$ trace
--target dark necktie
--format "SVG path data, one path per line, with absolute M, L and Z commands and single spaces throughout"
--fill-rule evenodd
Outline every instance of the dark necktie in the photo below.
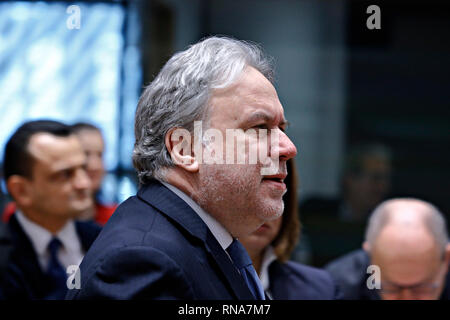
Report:
M 58 259 L 58 253 L 62 245 L 61 241 L 57 238 L 53 238 L 49 243 L 48 247 L 50 254 L 50 258 L 47 270 L 47 275 L 49 279 L 50 283 L 50 288 L 51 292 L 47 299 L 63 299 L 65 295 L 67 288 L 66 282 L 67 276 L 66 272 L 61 264 Z
M 240 242 L 236 239 L 234 239 L 231 245 L 226 249 L 232 259 L 234 264 L 244 279 L 247 285 L 253 294 L 256 299 L 261 300 L 265 300 L 264 291 L 262 287 L 261 283 L 249 257 L 247 252 Z

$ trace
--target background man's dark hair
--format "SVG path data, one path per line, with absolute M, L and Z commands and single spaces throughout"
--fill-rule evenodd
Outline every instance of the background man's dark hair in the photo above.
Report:
M 31 137 L 38 133 L 48 133 L 56 136 L 63 137 L 69 136 L 73 133 L 71 128 L 69 126 L 57 121 L 47 120 L 39 120 L 35 121 L 30 121 L 25 123 L 18 128 L 8 141 L 5 148 L 3 166 L 3 175 L 6 182 L 11 175 L 18 175 L 30 178 L 32 177 L 32 166 L 34 160 L 28 150 L 28 145 Z

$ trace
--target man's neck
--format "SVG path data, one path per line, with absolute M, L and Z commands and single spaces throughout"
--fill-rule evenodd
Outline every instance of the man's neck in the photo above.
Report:
M 192 183 L 188 182 L 190 181 L 181 171 L 176 169 L 171 169 L 173 170 L 168 170 L 166 174 L 165 181 L 166 182 L 180 190 L 187 195 L 195 200 L 194 196 L 194 192 L 195 188 Z
M 28 210 L 19 208 L 26 218 L 38 225 L 47 230 L 54 235 L 58 233 L 66 224 L 70 219 L 68 218 L 61 218 L 55 219 L 54 217 L 50 217 L 47 215 L 40 214 L 31 210 Z
M 185 173 L 181 169 L 173 168 L 175 169 L 168 170 L 166 174 L 166 182 L 177 188 L 187 195 L 211 216 L 221 224 L 230 234 L 233 238 L 237 238 L 248 235 L 265 222 L 263 220 L 253 224 L 256 226 L 253 230 L 249 230 L 248 223 L 244 223 L 236 222 L 236 215 L 233 215 L 223 207 L 217 208 L 217 204 L 213 201 L 208 202 L 210 206 L 201 200 L 205 195 L 200 192 L 198 186 L 201 182 Z
M 217 220 L 204 209 L 192 198 L 175 186 L 165 181 L 160 182 L 173 192 L 190 206 L 198 215 L 208 227 L 215 237 L 219 242 L 221 246 L 224 250 L 231 244 L 233 240 L 231 235 L 225 227 Z

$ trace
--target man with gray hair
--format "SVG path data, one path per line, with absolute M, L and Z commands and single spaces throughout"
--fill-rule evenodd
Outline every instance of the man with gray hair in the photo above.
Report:
M 427 202 L 411 198 L 399 198 L 383 202 L 373 212 L 368 223 L 363 250 L 357 250 L 327 265 L 326 269 L 330 272 L 340 288 L 344 299 L 374 299 L 395 300 L 430 300 L 443 299 L 448 300 L 450 296 L 450 277 L 447 272 L 450 259 L 450 248 L 445 221 L 442 215 L 436 207 Z
M 284 132 L 287 124 L 282 107 L 272 83 L 273 74 L 270 62 L 256 45 L 228 38 L 210 37 L 173 56 L 143 93 L 138 104 L 135 119 L 135 144 L 133 160 L 141 185 L 137 194 L 121 204 L 107 224 L 80 266 L 81 289 L 70 292 L 67 297 L 74 299 L 106 298 L 117 299 L 147 298 L 152 299 L 264 299 L 265 295 L 250 259 L 237 238 L 251 233 L 265 222 L 280 217 L 284 207 L 282 197 L 285 192 L 286 161 L 296 155 L 296 148 Z

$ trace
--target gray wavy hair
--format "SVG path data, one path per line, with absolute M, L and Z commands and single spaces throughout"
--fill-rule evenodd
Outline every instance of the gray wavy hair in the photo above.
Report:
M 153 81 L 146 87 L 139 100 L 135 117 L 135 142 L 132 160 L 141 184 L 145 184 L 152 179 L 164 180 L 166 168 L 175 166 L 165 145 L 165 135 L 172 128 L 177 127 L 186 129 L 192 133 L 194 121 L 207 120 L 207 110 L 208 102 L 214 89 L 225 88 L 233 83 L 247 66 L 251 66 L 263 74 L 269 81 L 273 82 L 273 68 L 272 59 L 264 54 L 260 47 L 256 44 L 224 37 L 213 36 L 205 39 L 191 46 L 187 50 L 177 53 L 170 58 Z

